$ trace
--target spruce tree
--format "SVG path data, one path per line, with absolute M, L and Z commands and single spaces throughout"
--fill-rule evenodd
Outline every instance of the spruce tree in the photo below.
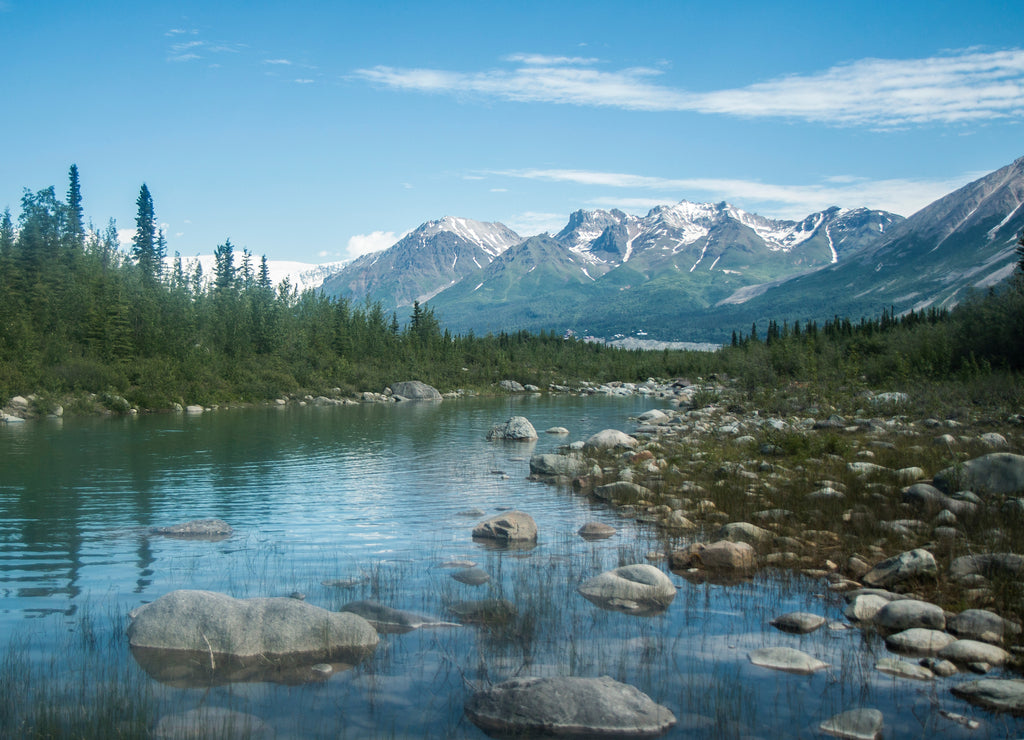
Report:
M 71 164 L 69 171 L 69 185 L 65 207 L 65 237 L 68 247 L 84 250 L 85 239 L 84 217 L 81 192 L 77 165 Z
M 10 254 L 14 244 L 15 236 L 11 214 L 9 208 L 5 208 L 0 223 L 0 255 Z
M 146 278 L 155 281 L 159 279 L 162 269 L 162 259 L 158 252 L 158 238 L 153 201 L 147 185 L 143 184 L 136 202 L 137 207 L 136 230 L 132 240 L 131 254 L 137 264 Z

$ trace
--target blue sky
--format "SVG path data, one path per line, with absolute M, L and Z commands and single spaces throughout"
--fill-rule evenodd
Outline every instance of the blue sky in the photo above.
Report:
M 54 185 L 63 195 L 71 162 L 79 165 L 86 215 L 100 229 L 113 217 L 126 232 L 134 229 L 135 199 L 146 182 L 173 255 L 208 254 L 225 239 L 271 259 L 325 262 L 388 246 L 419 223 L 448 215 L 504 223 L 523 235 L 561 228 L 572 210 L 615 207 L 640 215 L 659 203 L 724 200 L 767 216 L 797 218 L 830 205 L 875 207 L 908 215 L 936 198 L 1024 154 L 1024 10 L 1019 1 L 783 2 L 424 2 L 72 2 L 68 0 L 0 0 L 0 66 L 2 72 L 0 203 L 17 216 L 22 192 Z

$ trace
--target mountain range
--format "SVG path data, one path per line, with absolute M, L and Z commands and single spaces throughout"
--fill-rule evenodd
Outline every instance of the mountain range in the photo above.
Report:
M 360 301 L 369 298 L 404 318 L 415 300 L 431 307 L 443 325 L 458 333 L 545 329 L 607 338 L 637 334 L 664 340 L 723 341 L 733 329 L 748 329 L 754 322 L 823 320 L 838 315 L 854 318 L 935 306 L 948 307 L 963 299 L 971 289 L 992 287 L 1013 273 L 1017 237 L 1024 228 L 1024 162 L 1024 157 L 946 196 L 906 219 L 885 211 L 833 207 L 796 221 L 770 219 L 729 205 L 687 202 L 657 207 L 641 217 L 614 210 L 575 211 L 560 232 L 524 238 L 502 224 L 448 217 L 423 224 L 386 250 L 358 258 L 329 275 L 320 288 L 329 295 Z

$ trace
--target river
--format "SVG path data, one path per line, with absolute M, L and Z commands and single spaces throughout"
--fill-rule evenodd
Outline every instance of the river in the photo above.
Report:
M 633 429 L 629 418 L 659 404 L 651 398 L 536 396 L 420 403 L 220 410 L 203 414 L 50 420 L 0 427 L 0 634 L 8 635 L 8 655 L 0 682 L 20 683 L 18 701 L 32 705 L 75 692 L 74 683 L 128 682 L 146 708 L 146 722 L 198 707 L 225 707 L 258 717 L 276 737 L 485 737 L 463 714 L 464 701 L 475 688 L 519 675 L 608 675 L 637 686 L 680 718 L 667 737 L 815 737 L 819 722 L 854 706 L 875 706 L 885 713 L 886 736 L 1003 737 L 1020 734 L 1024 723 L 974 709 L 949 695 L 947 683 L 897 680 L 872 669 L 886 653 L 878 638 L 842 627 L 841 600 L 815 579 L 764 574 L 737 585 L 696 584 L 670 573 L 679 593 L 664 615 L 641 617 L 598 609 L 575 591 L 584 579 L 679 544 L 569 490 L 527 480 L 530 456 L 608 428 Z M 517 605 L 518 617 L 502 629 L 444 626 L 385 636 L 371 659 L 325 680 L 295 685 L 263 681 L 197 686 L 152 677 L 133 661 L 123 632 L 129 610 L 178 588 L 215 589 L 239 597 L 303 594 L 308 602 L 333 609 L 360 598 L 457 621 L 446 609 L 454 602 L 501 596 Z M 510 507 L 531 513 L 540 531 L 537 547 L 523 551 L 491 550 L 472 540 L 470 531 L 483 518 Z M 831 664 L 811 677 L 783 674 L 749 664 L 749 650 L 776 645 L 796 646 Z M 152 535 L 151 528 L 202 518 L 220 518 L 232 524 L 234 535 L 219 541 L 190 541 Z M 767 625 L 771 618 L 796 609 L 825 615 L 833 624 L 808 636 L 785 635 Z M 527 416 L 541 434 L 535 443 L 487 443 L 486 431 L 513 415 Z M 444 562 L 474 560 L 492 579 L 478 586 L 457 582 Z M 618 533 L 607 540 L 585 541 L 575 533 L 588 520 L 611 524 Z M 974 731 L 939 714 L 944 708 L 981 722 Z M 0 735 L 26 720 L 8 706 Z M 569 428 L 569 438 L 544 434 L 553 425 Z

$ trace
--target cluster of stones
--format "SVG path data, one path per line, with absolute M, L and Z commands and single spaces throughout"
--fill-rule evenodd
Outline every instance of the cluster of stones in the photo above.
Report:
M 133 611 L 127 633 L 134 658 L 151 676 L 169 684 L 184 686 L 225 682 L 274 680 L 291 683 L 323 679 L 374 651 L 381 634 L 402 633 L 425 627 L 458 627 L 462 624 L 497 625 L 516 617 L 515 605 L 500 598 L 452 603 L 447 609 L 461 621 L 451 622 L 365 600 L 350 602 L 335 613 L 306 603 L 298 592 L 290 597 L 239 599 L 209 591 L 179 589 Z M 677 723 L 673 713 L 634 687 L 607 677 L 561 677 L 515 678 L 472 693 L 465 706 L 466 715 L 486 732 L 531 735 L 650 737 L 660 735 Z M 579 587 L 580 595 L 605 608 L 645 614 L 666 609 L 676 595 L 675 586 L 659 568 L 639 563 L 595 576 Z M 256 716 L 202 708 L 163 716 L 157 724 L 156 735 L 199 734 L 228 724 L 243 728 L 246 736 L 262 737 L 271 730 Z M 524 511 L 505 511 L 479 522 L 472 531 L 472 538 L 502 548 L 533 547 L 539 537 L 535 521 Z M 231 526 L 221 520 L 206 519 L 150 529 L 150 534 L 193 539 L 232 535 Z M 489 575 L 470 561 L 450 561 L 440 566 L 455 569 L 451 577 L 472 587 L 489 581 Z M 350 588 L 360 580 L 324 581 L 324 585 Z M 609 536 L 613 531 L 601 530 L 597 536 Z
M 45 410 L 39 408 L 40 398 L 34 394 L 27 397 L 14 396 L 0 410 L 0 423 L 10 424 L 19 423 L 29 419 L 44 416 L 52 418 L 62 418 L 64 411 L 60 405 L 55 404 Z
M 849 622 L 884 635 L 889 650 L 920 662 L 894 657 L 878 661 L 878 671 L 926 681 L 963 672 L 981 673 L 1020 663 L 1018 606 L 1004 616 L 983 608 L 994 603 L 993 582 L 1019 583 L 1024 571 L 1024 554 L 990 551 L 968 541 L 983 516 L 993 523 L 1024 520 L 1024 457 L 1009 451 L 1017 445 L 1005 435 L 952 420 L 911 420 L 897 412 L 910 400 L 902 393 L 864 395 L 864 407 L 853 419 L 808 408 L 813 415 L 793 417 L 764 416 L 727 402 L 728 392 L 723 386 L 677 387 L 668 407 L 640 415 L 632 436 L 613 430 L 564 446 L 558 454 L 535 455 L 530 462 L 532 477 L 567 484 L 614 507 L 619 514 L 661 527 L 675 545 L 664 553 L 672 570 L 685 578 L 726 582 L 746 577 L 759 567 L 795 568 L 826 580 L 831 590 L 846 595 Z M 957 684 L 952 693 L 981 706 L 1020 713 L 1024 710 L 1024 680 L 989 678 Z M 843 737 L 874 737 L 881 732 L 882 716 L 876 709 L 848 711 L 821 724 L 821 731 Z M 790 470 L 779 462 L 788 453 L 780 444 L 830 434 L 853 459 L 835 453 L 804 459 Z M 770 648 L 750 654 L 753 663 L 798 672 L 820 670 L 825 664 L 790 648 Z M 922 466 L 886 467 L 875 462 L 881 457 L 897 458 L 897 453 L 960 461 L 929 476 Z M 784 615 L 775 626 L 788 632 L 816 629 L 827 621 L 818 615 Z M 915 588 L 940 598 L 961 598 L 971 607 L 954 614 L 914 593 Z M 985 529 L 986 542 L 1013 543 L 997 529 Z M 741 521 L 719 508 L 735 501 L 745 513 Z M 1021 423 L 1021 416 L 1007 418 L 1003 433 Z

